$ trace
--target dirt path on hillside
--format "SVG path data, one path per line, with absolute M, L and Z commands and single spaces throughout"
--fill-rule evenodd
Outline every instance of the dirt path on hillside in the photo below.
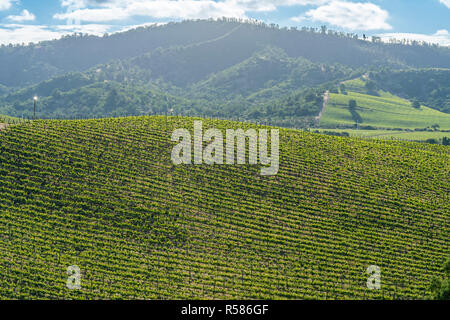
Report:
M 0 123 L 0 131 L 6 128 L 7 126 L 7 124 L 5 123 Z
M 317 125 L 318 125 L 322 116 L 329 101 L 329 91 L 326 91 L 324 95 L 323 104 L 322 108 L 318 116 L 315 117 L 316 126 Z
M 219 41 L 228 37 L 237 31 L 241 26 L 242 25 L 238 25 L 238 26 L 229 31 L 223 35 L 213 39 L 207 40 L 200 42 L 194 43 L 184 46 L 184 48 L 190 48 L 201 45 L 208 44 Z

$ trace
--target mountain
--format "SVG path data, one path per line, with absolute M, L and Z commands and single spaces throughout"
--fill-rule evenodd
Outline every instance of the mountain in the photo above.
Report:
M 289 29 L 261 23 L 245 22 L 234 19 L 200 20 L 145 27 L 101 37 L 82 35 L 67 36 L 59 40 L 49 41 L 23 46 L 0 46 L 0 84 L 11 88 L 22 88 L 68 72 L 84 71 L 96 65 L 109 63 L 113 60 L 122 60 L 149 54 L 154 62 L 175 60 L 175 67 L 184 67 L 192 58 L 196 62 L 205 61 L 197 65 L 199 74 L 215 65 L 217 69 L 229 67 L 248 58 L 256 51 L 268 46 L 278 47 L 294 58 L 303 57 L 314 62 L 327 64 L 338 63 L 356 68 L 375 66 L 384 66 L 400 68 L 411 67 L 431 67 L 450 68 L 450 48 L 427 45 L 416 45 L 388 44 L 358 40 L 354 34 L 346 34 L 329 30 L 324 33 L 318 30 L 305 28 L 298 30 L 294 28 Z M 174 47 L 178 48 L 185 53 L 181 61 L 178 54 Z M 161 72 L 170 67 L 158 64 Z M 184 69 L 178 71 L 185 76 Z M 145 58 L 143 63 L 148 62 Z
M 290 58 L 281 48 L 267 47 L 254 53 L 244 61 L 223 70 L 215 64 L 217 53 L 209 63 L 197 57 L 203 49 L 187 54 L 184 49 L 167 49 L 165 55 L 158 50 L 154 53 L 127 60 L 114 61 L 108 64 L 96 66 L 84 72 L 68 73 L 26 88 L 21 89 L 0 97 L 0 112 L 8 115 L 31 117 L 30 97 L 39 96 L 38 118 L 74 118 L 137 115 L 160 113 L 165 114 L 172 109 L 176 114 L 230 118 L 241 118 L 258 120 L 269 119 L 273 125 L 291 116 L 291 124 L 308 121 L 305 116 L 312 117 L 318 113 L 322 105 L 322 99 L 315 99 L 304 102 L 310 94 L 321 96 L 326 89 L 313 87 L 331 85 L 332 82 L 351 77 L 358 73 L 349 68 L 337 64 L 333 65 L 317 64 L 302 58 Z M 118 92 L 122 99 L 113 99 Z
M 96 120 L 38 120 L 11 126 L 0 134 L 0 299 L 193 299 L 204 298 L 227 299 L 421 299 L 430 295 L 429 285 L 433 276 L 440 276 L 442 263 L 449 251 L 449 155 L 447 147 L 403 142 L 368 141 L 319 135 L 293 130 L 280 130 L 280 167 L 277 176 L 261 176 L 259 165 L 173 165 L 171 152 L 176 143 L 170 140 L 171 133 L 178 128 L 193 129 L 193 121 L 199 119 L 160 116 L 119 118 Z M 204 129 L 215 127 L 223 132 L 230 128 L 266 128 L 246 123 L 203 119 Z M 381 267 L 382 290 L 369 290 L 367 269 L 373 265 Z M 67 269 L 80 267 L 81 290 L 67 289 Z
M 1 85 L 0 86 L 0 96 L 5 94 L 8 93 L 9 89 L 8 87 Z
M 0 84 L 10 87 L 22 87 L 46 80 L 51 77 L 69 72 L 86 70 L 98 64 L 103 64 L 116 59 L 126 59 L 141 55 L 159 48 L 165 48 L 173 46 L 181 46 L 204 41 L 219 37 L 228 32 L 235 27 L 235 23 L 219 22 L 212 23 L 208 21 L 186 21 L 182 23 L 169 23 L 162 26 L 156 25 L 101 37 L 81 34 L 75 34 L 71 36 L 66 36 L 59 40 L 48 41 L 22 46 L 2 45 L 0 49 L 0 69 L 4 72 L 0 73 Z
M 445 122 L 450 109 L 450 48 L 428 45 L 372 42 L 360 40 L 353 34 L 345 34 L 328 30 L 278 28 L 274 25 L 230 19 L 189 21 L 136 29 L 103 37 L 75 36 L 28 46 L 5 46 L 0 49 L 0 64 L 4 71 L 0 76 L 0 114 L 31 119 L 34 115 L 33 96 L 39 96 L 36 116 L 40 118 L 75 119 L 163 114 L 242 120 L 294 128 L 331 127 L 340 128 L 340 117 L 318 122 L 324 104 L 323 97 L 326 91 L 336 95 L 341 84 L 362 78 L 363 86 L 370 85 L 373 92 L 367 92 L 366 88 L 354 88 L 353 92 L 365 94 L 381 91 L 400 98 L 398 107 L 412 103 L 443 112 L 434 114 L 442 119 L 427 123 L 424 127 Z M 403 124 L 394 128 L 418 129 L 419 122 L 408 116 Z M 393 128 L 388 120 L 367 125 L 378 128 Z M 393 110 L 380 110 L 388 114 Z

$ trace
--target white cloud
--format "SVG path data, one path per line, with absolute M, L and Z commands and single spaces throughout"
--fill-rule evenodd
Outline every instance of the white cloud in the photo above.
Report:
M 392 28 L 387 21 L 389 17 L 389 13 L 373 3 L 359 3 L 340 1 L 332 1 L 330 3 L 308 11 L 302 16 L 291 18 L 297 22 L 307 20 L 326 23 L 349 30 L 389 30 Z
M 6 10 L 10 9 L 10 8 L 12 5 L 13 0 L 0 0 L 0 11 Z
M 280 6 L 311 5 L 323 5 L 331 0 L 221 0 L 217 1 L 209 0 L 61 0 L 61 5 L 67 11 L 54 15 L 54 19 L 66 20 L 67 25 L 46 26 L 42 25 L 24 25 L 18 24 L 0 25 L 0 44 L 38 42 L 44 40 L 57 39 L 64 35 L 79 32 L 100 35 L 106 33 L 128 30 L 135 26 L 122 27 L 99 24 L 109 21 L 116 21 L 125 20 L 135 16 L 143 16 L 164 19 L 185 19 L 206 18 L 233 17 L 246 18 L 246 13 L 253 11 L 266 12 L 275 10 Z M 12 18 L 17 22 L 25 21 Z M 81 24 L 86 22 L 90 24 Z
M 224 0 L 220 1 L 206 0 L 63 0 L 62 5 L 68 9 L 65 13 L 58 13 L 54 15 L 54 19 L 73 21 L 86 21 L 93 22 L 125 20 L 134 16 L 143 16 L 157 18 L 168 18 L 185 19 L 231 17 L 246 18 L 246 13 L 251 11 L 264 12 L 268 12 L 275 11 L 280 6 L 313 5 L 320 5 L 328 2 L 331 0 Z
M 89 22 L 91 24 L 46 26 L 38 25 L 22 25 L 18 24 L 0 25 L 0 43 L 26 43 L 59 38 L 64 35 L 78 32 L 101 35 L 107 32 L 125 31 L 140 26 L 152 25 L 154 23 L 119 28 L 108 25 L 98 24 L 107 21 L 114 21 L 125 20 L 135 16 L 141 16 L 172 19 L 232 17 L 246 18 L 247 13 L 252 11 L 265 12 L 271 12 L 282 6 L 295 6 L 312 5 L 318 7 L 308 11 L 302 16 L 296 17 L 291 20 L 298 21 L 307 20 L 325 23 L 350 30 L 389 30 L 393 28 L 388 24 L 389 13 L 373 3 L 359 3 L 342 0 L 221 0 L 217 2 L 212 0 L 61 0 L 61 5 L 68 11 L 54 15 L 56 19 L 71 21 Z M 431 35 L 404 33 L 384 33 L 379 35 L 385 42 L 393 38 L 400 39 L 408 39 L 450 46 L 450 36 L 447 30 L 440 30 Z M 6 3 L 10 4 L 16 0 L 0 0 L 0 8 L 5 7 Z M 439 0 L 444 4 L 450 7 L 450 0 Z M 26 20 L 12 20 L 18 22 Z M 23 13 L 18 17 L 27 15 Z
M 118 21 L 127 19 L 133 16 L 147 16 L 155 18 L 203 18 L 227 16 L 235 16 L 242 17 L 244 12 L 241 8 L 234 6 L 224 6 L 224 2 L 217 2 L 210 0 L 191 1 L 187 0 L 183 1 L 166 1 L 162 0 L 152 1 L 143 1 L 135 0 L 130 2 L 114 1 L 110 5 L 102 4 L 102 8 L 86 8 L 73 10 L 69 10 L 65 13 L 59 13 L 54 15 L 54 19 L 65 20 L 70 20 L 95 22 L 112 21 Z
M 54 39 L 58 38 L 62 35 L 60 33 L 53 31 L 44 26 L 30 25 L 25 25 L 12 24 L 8 25 L 0 25 L 0 44 L 10 44 L 8 43 L 16 44 L 34 42 L 38 42 L 43 40 Z
M 450 9 L 450 0 L 441 0 L 439 1 Z
M 444 30 L 439 30 L 435 33 L 431 35 L 422 34 L 406 33 L 389 33 L 379 34 L 383 41 L 387 42 L 392 39 L 403 40 L 403 39 L 427 42 L 428 43 L 435 43 L 444 46 L 450 46 L 450 34 L 448 30 L 442 29 Z
M 97 35 L 101 35 L 108 31 L 110 27 L 109 25 L 98 25 L 94 24 L 80 25 L 59 25 L 55 26 L 33 25 L 11 24 L 0 24 L 0 44 L 19 44 L 23 43 L 27 44 L 32 42 L 35 43 L 46 40 L 58 39 L 65 35 L 72 34 L 75 32 L 87 33 Z
M 7 17 L 7 19 L 15 22 L 34 21 L 35 19 L 35 15 L 31 13 L 27 10 L 23 10 L 20 15 L 11 15 Z
M 284 6 L 297 6 L 314 5 L 319 6 L 317 5 L 322 5 L 331 1 L 332 0 L 233 0 L 224 2 L 228 3 L 234 3 L 237 5 L 242 7 L 246 11 L 253 11 L 268 12 L 277 10 L 277 7 Z

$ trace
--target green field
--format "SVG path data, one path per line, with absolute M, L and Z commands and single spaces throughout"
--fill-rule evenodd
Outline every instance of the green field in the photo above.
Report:
M 359 78 L 355 79 L 354 79 L 346 81 L 343 82 L 346 87 L 346 90 L 349 91 L 360 93 L 364 93 L 365 94 L 367 90 L 366 91 L 365 86 L 366 83 L 365 79 Z
M 355 127 L 357 123 L 360 127 L 369 126 L 373 127 L 381 131 L 372 135 L 373 130 L 368 130 L 367 136 L 416 140 L 440 137 L 443 135 L 434 133 L 430 134 L 422 133 L 417 133 L 393 134 L 388 130 L 382 129 L 421 129 L 439 125 L 439 130 L 450 130 L 450 115 L 422 105 L 419 109 L 413 108 L 410 101 L 398 97 L 382 90 L 377 90 L 375 95 L 367 94 L 368 91 L 366 87 L 367 79 L 359 78 L 343 82 L 346 92 L 341 90 L 339 94 L 331 93 L 330 98 L 319 124 L 321 128 L 326 128 L 333 129 L 341 127 L 351 128 Z M 358 103 L 355 110 L 356 116 L 352 114 L 349 108 L 349 100 L 354 100 Z M 366 136 L 366 132 L 352 132 L 351 136 Z
M 0 135 L 0 299 L 95 299 L 137 298 L 142 299 L 205 299 L 424 299 L 430 294 L 429 285 L 433 276 L 440 275 L 443 261 L 450 252 L 449 147 L 406 142 L 376 141 L 335 137 L 283 129 L 280 133 L 280 170 L 277 176 L 262 177 L 259 166 L 243 165 L 173 165 L 169 156 L 175 143 L 169 139 L 175 128 L 192 128 L 193 119 L 178 117 L 137 117 L 96 120 L 56 121 L 34 121 L 8 127 Z M 370 290 L 366 287 L 369 264 L 381 267 L 382 290 Z M 81 290 L 70 290 L 66 287 L 68 266 L 77 265 L 82 271 Z M 219 129 L 257 127 L 251 124 L 214 120 L 204 120 L 205 129 L 213 126 Z
M 330 99 L 320 122 L 320 127 L 325 128 L 333 127 L 342 125 L 351 126 L 355 125 L 355 120 L 353 119 L 348 106 L 349 100 L 354 99 L 357 103 L 356 111 L 362 119 L 359 125 L 371 126 L 379 128 L 398 128 L 407 129 L 424 128 L 429 127 L 435 124 L 439 125 L 441 130 L 450 130 L 450 115 L 438 111 L 424 106 L 419 109 L 413 108 L 410 102 L 397 97 L 387 95 L 375 96 L 352 92 L 348 92 L 348 95 L 340 94 L 330 94 Z
M 450 137 L 450 132 L 432 131 L 406 131 L 384 130 L 366 130 L 344 129 L 320 129 L 317 131 L 324 132 L 333 132 L 340 133 L 347 132 L 350 137 L 381 139 L 397 140 L 418 141 L 424 141 L 428 139 L 434 139 L 439 140 L 445 137 Z

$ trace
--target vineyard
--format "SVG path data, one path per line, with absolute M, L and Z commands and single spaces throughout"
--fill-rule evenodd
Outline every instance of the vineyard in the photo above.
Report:
M 372 92 L 366 88 L 367 79 L 358 78 L 341 83 L 343 86 L 339 92 L 331 93 L 329 102 L 321 119 L 320 124 L 321 127 L 331 129 L 342 127 L 347 129 L 357 125 L 360 127 L 370 127 L 371 130 L 376 129 L 381 130 L 385 129 L 410 130 L 428 128 L 435 126 L 441 130 L 447 131 L 450 130 L 450 115 L 420 104 L 417 108 L 413 107 L 411 101 L 406 100 L 382 90 L 372 90 Z M 357 103 L 354 111 L 349 110 L 349 101 L 353 100 Z M 413 134 L 405 135 L 403 138 L 410 139 Z M 356 132 L 351 136 L 364 136 L 364 134 L 359 134 Z M 377 136 L 376 131 L 371 135 Z M 425 135 L 421 133 L 421 138 Z M 401 135 L 396 138 L 402 138 Z
M 290 299 L 423 299 L 430 295 L 429 285 L 433 275 L 439 275 L 443 262 L 450 252 L 449 147 L 405 142 L 363 140 L 328 136 L 280 128 L 280 169 L 277 176 L 261 177 L 259 165 L 173 165 L 170 156 L 175 143 L 170 140 L 174 128 L 193 128 L 193 118 L 157 116 L 65 121 L 61 120 L 35 121 L 12 125 L 0 133 L 0 299 Z M 217 120 L 203 120 L 204 126 L 220 129 L 258 127 L 254 124 Z M 82 273 L 81 290 L 67 289 L 67 267 L 77 265 Z M 367 289 L 367 269 L 372 264 L 381 268 L 381 290 Z
M 428 139 L 435 139 L 437 140 L 442 139 L 445 137 L 450 137 L 450 131 L 429 131 L 395 130 L 367 130 L 345 129 L 319 129 L 318 132 L 348 133 L 350 137 L 366 138 L 373 139 L 382 139 L 399 140 L 420 141 L 424 141 Z

